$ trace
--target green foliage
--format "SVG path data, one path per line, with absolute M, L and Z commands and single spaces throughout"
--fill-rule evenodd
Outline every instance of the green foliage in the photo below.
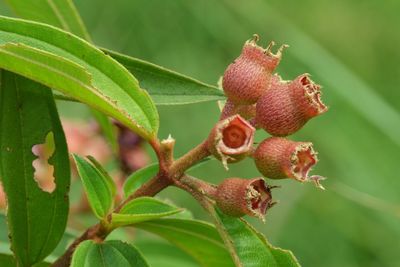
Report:
M 227 235 L 229 244 L 227 246 L 233 245 L 233 249 L 230 250 L 234 259 L 236 260 L 238 266 L 253 266 L 255 267 L 260 266 L 283 267 L 298 267 L 300 266 L 297 260 L 291 252 L 289 251 L 274 247 L 270 244 L 268 242 L 262 234 L 257 232 L 256 230 L 243 219 L 232 217 L 224 214 L 218 210 L 216 212 L 216 218 L 221 225 L 219 230 L 225 232 Z
M 75 162 L 91 207 L 95 215 L 100 219 L 104 219 L 108 215 L 111 210 L 113 206 L 113 202 L 115 194 L 115 185 L 103 169 L 99 170 L 97 166 L 91 164 L 86 160 L 82 158 L 77 155 L 73 155 Z
M 126 204 L 118 213 L 113 213 L 111 223 L 113 227 L 125 226 L 156 219 L 163 217 L 172 215 L 178 213 L 182 211 L 182 209 L 166 204 L 156 199 L 148 197 L 143 197 L 134 199 Z
M 214 226 L 210 224 L 201 221 L 181 219 L 165 219 L 160 219 L 142 223 L 135 226 L 158 235 L 164 238 L 184 251 L 195 259 L 203 266 L 208 267 L 220 266 L 223 267 L 230 267 L 235 266 L 219 235 Z
M 67 149 L 64 135 L 50 89 L 7 71 L 2 71 L 1 76 L 0 115 L 0 165 L 2 176 L 2 183 L 8 199 L 8 210 L 7 215 L 12 249 L 16 256 L 20 266 L 29 266 L 42 260 L 54 249 L 64 233 L 69 209 L 68 194 L 70 179 L 69 163 Z M 55 186 L 54 190 L 46 190 L 35 175 L 35 171 L 32 166 L 33 161 L 50 151 L 47 162 L 55 168 L 53 173 Z M 52 148 L 44 147 L 33 150 L 34 145 L 45 144 L 49 136 L 55 139 L 49 144 Z
M 95 47 L 72 35 L 52 27 L 41 24 L 3 17 L 0 17 L 0 66 L 6 69 L 28 77 L 75 98 L 90 106 L 118 119 L 127 126 L 146 139 L 154 138 L 158 129 L 158 115 L 152 101 L 146 92 L 140 88 L 136 79 L 125 69 L 115 61 L 105 55 Z
M 189 77 L 167 69 L 163 67 L 135 58 L 120 54 L 109 50 L 103 49 L 104 52 L 112 57 L 123 65 L 139 80 L 141 87 L 147 90 L 151 96 L 156 105 L 168 105 L 187 104 L 210 101 L 215 101 L 225 99 L 223 92 L 216 87 L 199 81 Z
M 109 241 L 102 243 L 95 243 L 89 239 L 88 241 L 82 242 L 78 247 L 75 252 L 71 263 L 71 267 L 109 267 L 113 266 L 128 267 L 147 267 L 149 266 L 139 251 L 133 246 L 123 242 L 119 241 Z

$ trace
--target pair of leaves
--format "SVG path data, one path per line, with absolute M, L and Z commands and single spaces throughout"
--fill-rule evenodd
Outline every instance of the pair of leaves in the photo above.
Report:
M 65 229 L 69 207 L 68 194 L 70 180 L 69 163 L 65 139 L 50 89 L 7 71 L 1 71 L 0 110 L 0 165 L 2 182 L 8 201 L 8 211 L 7 215 L 12 248 L 20 265 L 25 266 L 30 266 L 46 257 L 55 248 Z M 42 151 L 33 151 L 33 146 L 40 144 L 46 144 L 46 140 L 50 140 L 52 155 L 49 155 L 48 163 L 54 167 L 55 189 L 51 192 L 45 191 L 39 180 L 35 181 L 35 171 L 32 165 L 37 158 L 36 153 L 40 156 Z
M 73 35 L 47 25 L 4 17 L 0 17 L 0 67 L 27 77 L 68 95 L 110 116 L 114 117 L 146 139 L 154 138 L 158 129 L 158 115 L 152 100 L 145 91 L 140 88 L 136 79 L 124 68 L 118 63 L 90 44 Z
M 70 267 L 106 267 L 110 266 L 127 267 L 147 267 L 149 266 L 139 251 L 133 246 L 123 242 L 119 241 L 109 241 L 102 243 L 95 243 L 90 240 L 88 240 L 81 243 L 75 251 L 71 263 Z
M 89 160 L 85 160 L 77 155 L 73 155 L 90 205 L 95 215 L 102 220 L 106 220 L 106 217 L 110 214 L 114 204 L 114 199 L 116 191 L 116 185 L 110 176 L 94 158 L 88 157 Z M 126 204 L 118 213 L 112 213 L 111 222 L 112 228 L 141 222 L 175 214 L 182 211 L 182 209 L 177 208 L 150 197 L 143 197 L 141 198 L 134 199 Z

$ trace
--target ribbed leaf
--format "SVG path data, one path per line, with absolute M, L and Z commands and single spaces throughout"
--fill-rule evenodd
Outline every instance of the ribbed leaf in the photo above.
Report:
M 158 129 L 158 115 L 152 100 L 144 90 L 140 89 L 137 81 L 125 68 L 90 44 L 66 32 L 47 25 L 4 17 L 0 17 L 0 67 L 27 77 L 44 84 L 76 99 L 110 116 L 114 117 L 146 139 L 154 138 Z
M 216 101 L 225 99 L 224 93 L 215 86 L 204 83 L 184 75 L 146 61 L 124 55 L 108 50 L 102 49 L 104 51 L 126 67 L 139 81 L 142 88 L 146 89 L 152 97 L 152 98 L 157 105 L 173 105 L 186 104 L 210 101 Z
M 81 243 L 75 251 L 72 258 L 71 267 L 112 267 L 116 266 L 121 267 L 148 267 L 147 263 L 140 252 L 136 248 L 129 244 L 118 241 L 108 241 L 104 243 L 95 243 L 90 240 Z
M 113 205 L 113 191 L 115 194 L 115 186 L 108 176 L 84 159 L 77 155 L 73 155 L 80 176 L 90 205 L 94 213 L 99 219 L 103 219 L 107 216 Z
M 204 267 L 232 267 L 234 264 L 224 244 L 214 226 L 210 224 L 201 221 L 180 219 L 160 219 L 142 223 L 141 223 L 134 226 L 161 236 L 181 249 L 191 256 Z
M 19 76 L 10 72 L 2 71 L 0 98 L 0 165 L 2 176 L 2 183 L 8 199 L 8 225 L 11 238 L 11 246 L 21 266 L 29 266 L 40 261 L 54 249 L 61 238 L 65 229 L 69 207 L 68 194 L 70 179 L 68 154 L 64 135 L 50 89 Z M 39 180 L 35 181 L 35 170 L 32 163 L 47 153 L 32 149 L 34 145 L 47 144 L 50 151 L 47 161 L 54 169 L 53 173 L 55 188 L 46 188 Z M 46 182 L 51 179 L 51 177 L 46 177 Z
M 112 213 L 112 226 L 118 226 L 129 225 L 145 221 L 157 219 L 163 217 L 172 215 L 178 213 L 182 211 L 182 209 L 169 205 L 158 200 L 150 197 L 142 197 L 133 200 L 128 203 L 117 213 Z
M 231 247 L 230 251 L 235 261 L 236 266 L 255 267 L 263 266 L 276 267 L 298 267 L 300 266 L 293 254 L 289 251 L 276 248 L 269 244 L 263 235 L 255 230 L 252 226 L 242 219 L 228 216 L 217 210 L 215 214 L 216 219 L 220 222 L 218 230 L 228 237 L 227 245 Z
M 54 0 L 50 1 L 46 0 L 8 0 L 7 2 L 16 13 L 22 18 L 45 23 L 63 29 L 84 39 L 90 42 L 90 37 L 76 8 L 71 0 Z M 108 117 L 96 110 L 92 110 L 92 114 L 98 123 L 105 137 L 110 144 L 114 151 L 117 151 L 116 137 L 113 126 Z

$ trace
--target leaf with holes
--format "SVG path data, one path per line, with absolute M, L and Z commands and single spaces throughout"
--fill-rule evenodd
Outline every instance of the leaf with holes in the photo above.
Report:
M 90 37 L 76 8 L 71 0 L 59 0 L 55 1 L 43 0 L 7 0 L 7 4 L 22 18 L 40 22 L 46 23 L 72 33 L 90 42 Z M 108 117 L 96 110 L 92 110 L 92 113 L 107 140 L 115 152 L 119 149 L 117 147 L 116 137 L 113 126 Z
M 48 25 L 0 16 L 0 67 L 16 73 L 41 83 L 72 97 L 104 113 L 115 118 L 147 140 L 155 138 L 158 130 L 158 113 L 149 95 L 139 87 L 137 80 L 120 64 L 93 46 L 78 37 Z
M 139 81 L 141 86 L 148 91 L 157 105 L 171 105 L 188 104 L 202 102 L 223 100 L 225 97 L 224 93 L 215 86 L 204 83 L 197 80 L 176 72 L 143 60 L 120 54 L 109 50 L 103 49 L 103 51 L 125 66 Z
M 207 267 L 212 267 L 216 266 L 221 267 L 231 267 L 235 266 L 223 242 L 214 226 L 210 224 L 201 221 L 180 219 L 173 219 L 165 218 L 136 224 L 135 227 L 151 232 L 164 238 L 190 255 L 202 266 Z
M 260 266 L 281 267 L 298 267 L 300 266 L 297 260 L 292 253 L 292 252 L 278 248 L 272 246 L 261 233 L 257 232 L 254 228 L 243 219 L 229 216 L 224 214 L 218 210 L 212 213 L 212 214 L 217 221 L 217 228 L 221 235 L 226 237 L 225 242 L 235 262 L 236 266 L 256 267 Z
M 87 196 L 90 205 L 95 215 L 100 219 L 104 219 L 109 213 L 113 206 L 113 199 L 115 195 L 115 185 L 111 179 L 108 175 L 103 173 L 105 172 L 103 169 L 99 170 L 96 165 L 90 163 L 86 160 L 74 154 L 73 156 Z
M 12 249 L 18 261 L 21 266 L 29 266 L 40 261 L 54 249 L 61 238 L 65 229 L 69 207 L 68 194 L 70 179 L 68 154 L 64 135 L 50 89 L 7 71 L 1 71 L 0 107 L 0 167 L 2 175 L 2 183 L 8 199 L 8 210 L 7 215 Z
M 184 210 L 162 202 L 154 198 L 148 197 L 140 197 L 142 198 L 137 198 L 129 202 L 117 213 L 112 213 L 112 225 L 116 227 L 135 224 L 140 222 L 157 219 L 163 217 L 173 215 Z
M 94 243 L 91 239 L 83 242 L 78 246 L 73 255 L 70 267 L 110 267 L 114 266 L 123 267 L 147 267 L 149 266 L 141 253 L 133 246 L 129 244 L 125 243 L 121 241 L 107 241 L 103 243 Z

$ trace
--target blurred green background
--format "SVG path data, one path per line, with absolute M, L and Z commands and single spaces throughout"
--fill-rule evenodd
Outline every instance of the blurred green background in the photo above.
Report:
M 373 1 L 369 0 L 304 0 L 300 1 L 278 0 L 269 1 L 255 0 L 248 1 L 230 0 L 213 1 L 163 0 L 75 0 L 76 4 L 96 44 L 162 65 L 214 85 L 226 67 L 240 52 L 243 42 L 257 32 L 261 37 L 260 44 L 265 46 L 270 40 L 290 44 L 277 71 L 287 80 L 305 72 L 311 73 L 314 80 L 323 85 L 323 100 L 330 106 L 330 111 L 307 124 L 305 128 L 290 138 L 300 141 L 312 141 L 319 152 L 320 161 L 314 172 L 328 177 L 324 184 L 327 190 L 321 192 L 312 185 L 283 180 L 270 182 L 282 186 L 273 196 L 281 202 L 270 211 L 265 224 L 251 219 L 255 226 L 267 235 L 273 245 L 292 250 L 303 266 L 349 267 L 356 266 L 400 266 L 400 183 L 398 167 L 400 163 L 400 53 L 398 48 L 400 44 L 400 1 L 394 0 Z M 219 111 L 214 102 L 192 105 L 159 107 L 161 119 L 160 137 L 165 138 L 170 134 L 177 140 L 176 154 L 180 155 L 203 140 L 217 119 Z M 192 172 L 196 177 L 215 182 L 232 176 L 249 177 L 259 176 L 251 160 L 232 165 L 227 173 L 219 162 L 213 161 Z M 168 189 L 160 195 L 192 210 L 197 218 L 207 218 L 199 206 L 186 193 L 173 189 Z M 267 135 L 261 131 L 257 136 L 257 141 L 263 140 Z

